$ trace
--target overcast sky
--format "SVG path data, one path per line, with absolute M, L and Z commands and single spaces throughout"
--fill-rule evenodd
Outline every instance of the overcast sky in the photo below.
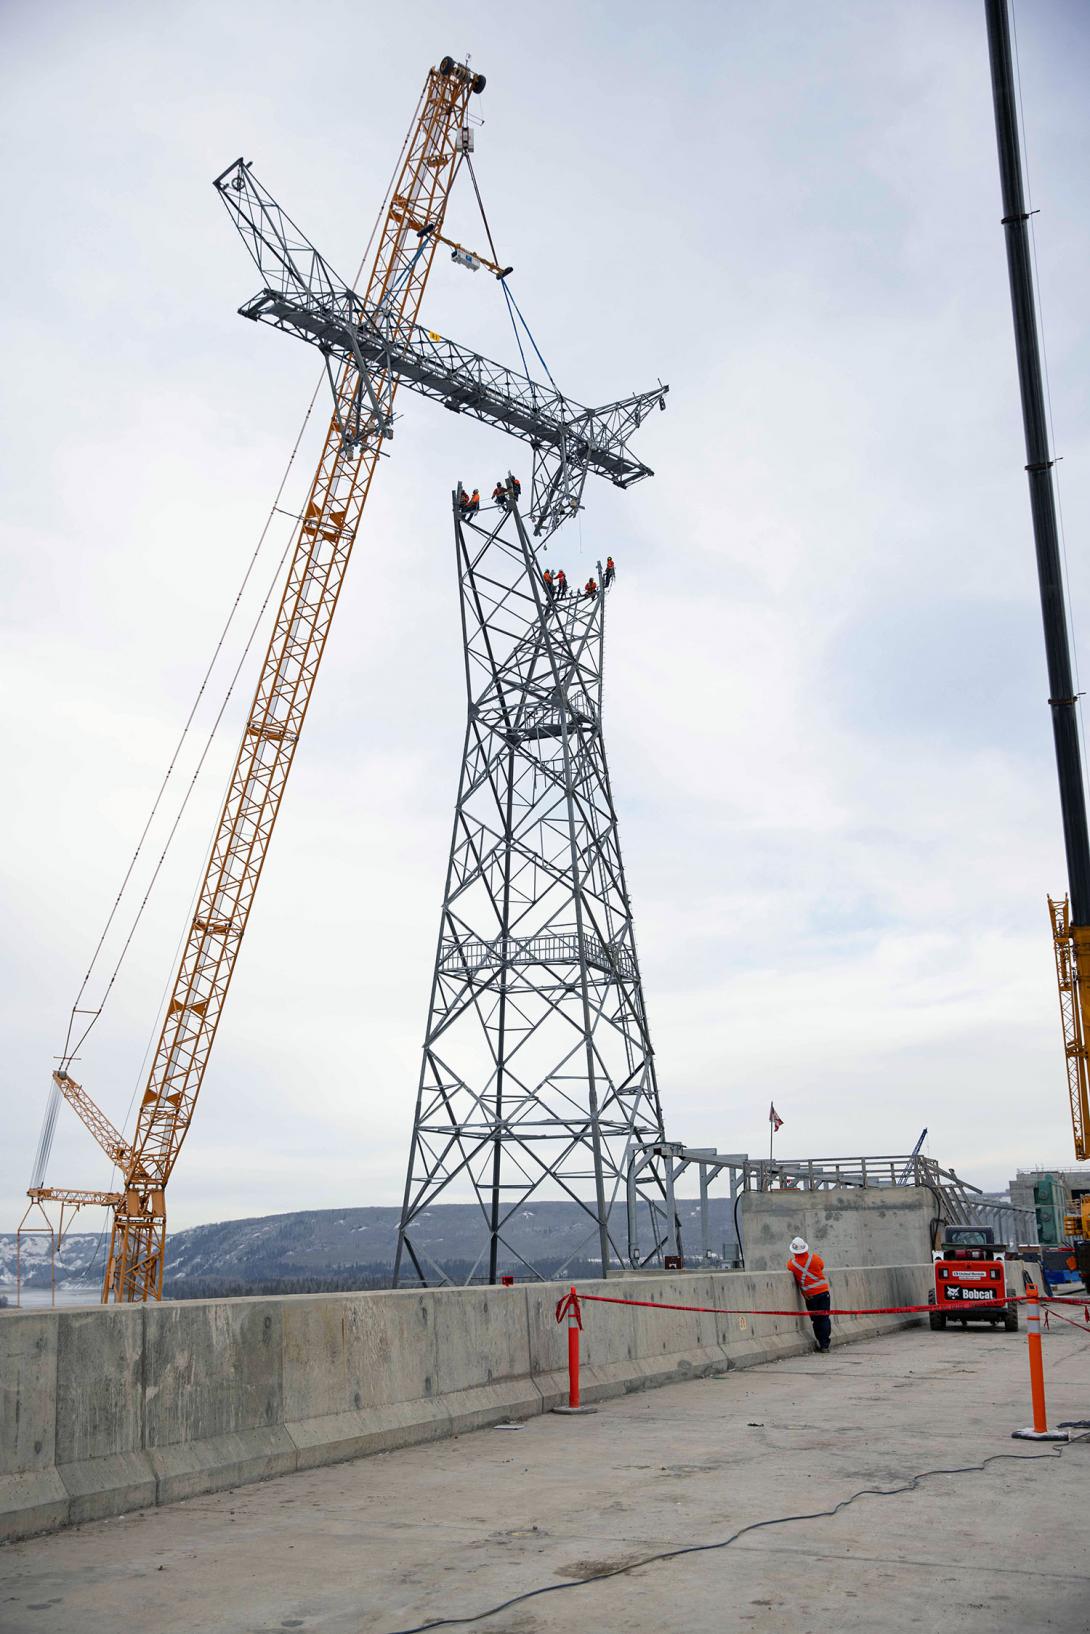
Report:
M 782 1156 L 906 1152 L 926 1124 L 931 1153 L 981 1185 L 1003 1184 L 1019 1165 L 1071 1160 L 1065 1079 L 1045 898 L 1065 885 L 1002 236 L 983 11 L 979 0 L 555 4 L 188 3 L 7 3 L 0 13 L 0 129 L 3 133 L 2 472 L 4 742 L 0 1229 L 15 1227 L 65 1017 L 282 474 L 318 372 L 312 350 L 235 315 L 257 280 L 210 183 L 240 152 L 336 266 L 352 278 L 428 66 L 450 51 L 487 75 L 475 158 L 491 224 L 518 299 L 558 382 L 587 403 L 669 381 L 669 408 L 639 434 L 656 479 L 623 495 L 599 484 L 555 557 L 576 577 L 611 550 L 619 563 L 606 664 L 606 736 L 669 1135 L 696 1144 L 764 1152 L 770 1098 L 783 1116 Z M 169 1191 L 173 1226 L 290 1209 L 400 1202 L 465 714 L 448 493 L 459 478 L 488 488 L 513 457 L 504 437 L 407 397 L 389 461 L 376 482 L 190 1137 Z M 1083 0 L 1023 0 L 1018 21 L 1026 126 L 1075 621 L 1090 630 L 1090 409 L 1086 403 L 1090 13 Z M 125 1123 L 255 678 L 253 654 L 121 978 L 75 1073 L 117 1123 Z M 496 284 L 438 259 L 424 314 L 429 324 L 505 361 L 518 361 Z M 58 1185 L 106 1185 L 108 1165 L 68 1115 L 48 1175 Z M 314 467 L 320 402 L 286 493 L 296 504 Z M 450 217 L 454 236 L 484 244 L 468 189 Z M 254 581 L 267 581 L 290 524 L 278 518 Z

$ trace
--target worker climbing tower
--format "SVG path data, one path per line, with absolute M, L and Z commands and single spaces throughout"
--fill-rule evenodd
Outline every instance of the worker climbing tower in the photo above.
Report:
M 421 1240 L 420 1217 L 434 1202 L 474 1198 L 480 1210 L 479 1252 L 470 1274 L 495 1281 L 500 1265 L 531 1265 L 513 1241 L 512 1227 L 535 1200 L 569 1199 L 585 1210 L 587 1231 L 570 1258 L 623 1262 L 626 1252 L 624 1186 L 631 1147 L 663 1139 L 662 1117 L 602 730 L 602 665 L 608 593 L 557 595 L 543 577 L 535 539 L 523 522 L 511 478 L 503 505 L 464 520 L 455 494 L 454 528 L 468 697 L 468 716 L 394 1278 L 447 1279 Z M 661 1203 L 656 1174 L 647 1179 Z

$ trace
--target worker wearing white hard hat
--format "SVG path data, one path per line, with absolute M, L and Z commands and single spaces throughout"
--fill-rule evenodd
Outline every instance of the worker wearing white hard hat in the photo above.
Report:
M 828 1314 L 831 1302 L 831 1295 L 822 1257 L 811 1250 L 805 1239 L 795 1235 L 790 1244 L 791 1257 L 787 1263 L 787 1269 L 792 1273 L 811 1318 L 816 1350 L 823 1355 L 829 1351 L 831 1343 L 831 1321 Z

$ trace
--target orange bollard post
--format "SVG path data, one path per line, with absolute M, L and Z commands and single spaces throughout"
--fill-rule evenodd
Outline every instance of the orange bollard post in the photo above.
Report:
M 1040 1301 L 1037 1287 L 1031 1283 L 1026 1290 L 1026 1307 L 1027 1343 L 1029 1359 L 1033 1427 L 1012 1431 L 1012 1438 L 1021 1439 L 1067 1441 L 1071 1438 L 1066 1430 L 1049 1431 L 1048 1427 L 1044 1380 Z
M 569 1389 L 567 1404 L 558 1406 L 552 1411 L 562 1414 L 582 1414 L 596 1412 L 595 1408 L 582 1405 L 580 1397 L 580 1346 L 581 1318 L 578 1294 L 574 1286 L 571 1286 L 567 1299 L 561 1302 L 561 1310 L 566 1310 L 568 1327 L 567 1336 Z

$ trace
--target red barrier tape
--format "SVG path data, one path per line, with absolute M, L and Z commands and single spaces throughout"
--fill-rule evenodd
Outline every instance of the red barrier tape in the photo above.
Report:
M 887 1314 L 931 1313 L 937 1308 L 932 1305 L 905 1305 L 893 1307 L 833 1308 L 815 1313 L 805 1309 L 758 1309 L 693 1306 L 572 1292 L 564 1296 L 557 1304 L 556 1317 L 558 1324 L 574 1304 L 580 1328 L 579 1307 L 583 1301 L 654 1309 L 713 1314 L 736 1314 L 750 1316 L 783 1316 L 809 1319 L 813 1314 L 847 1316 Z M 1090 1323 L 1090 1303 L 1078 1300 L 1071 1296 L 1038 1296 L 1040 1305 L 1059 1302 L 1083 1304 L 1085 1322 Z M 1005 1304 L 1027 1303 L 1028 1295 L 1008 1295 Z
M 712 1314 L 734 1314 L 754 1316 L 768 1315 L 801 1317 L 809 1319 L 813 1313 L 805 1309 L 759 1309 L 693 1306 L 651 1301 L 640 1301 L 588 1294 L 579 1294 L 579 1300 L 656 1309 L 697 1312 Z M 834 1308 L 818 1313 L 826 1315 L 895 1314 L 924 1311 L 934 1308 L 929 1306 L 908 1305 L 904 1306 L 850 1309 L 844 1308 Z
M 1054 1310 L 1050 1313 L 1046 1308 L 1045 1313 L 1047 1327 L 1049 1316 L 1054 1316 L 1059 1320 L 1068 1324 L 1082 1331 L 1083 1325 L 1062 1313 Z M 1090 1307 L 1084 1307 L 1084 1322 L 1090 1325 Z

